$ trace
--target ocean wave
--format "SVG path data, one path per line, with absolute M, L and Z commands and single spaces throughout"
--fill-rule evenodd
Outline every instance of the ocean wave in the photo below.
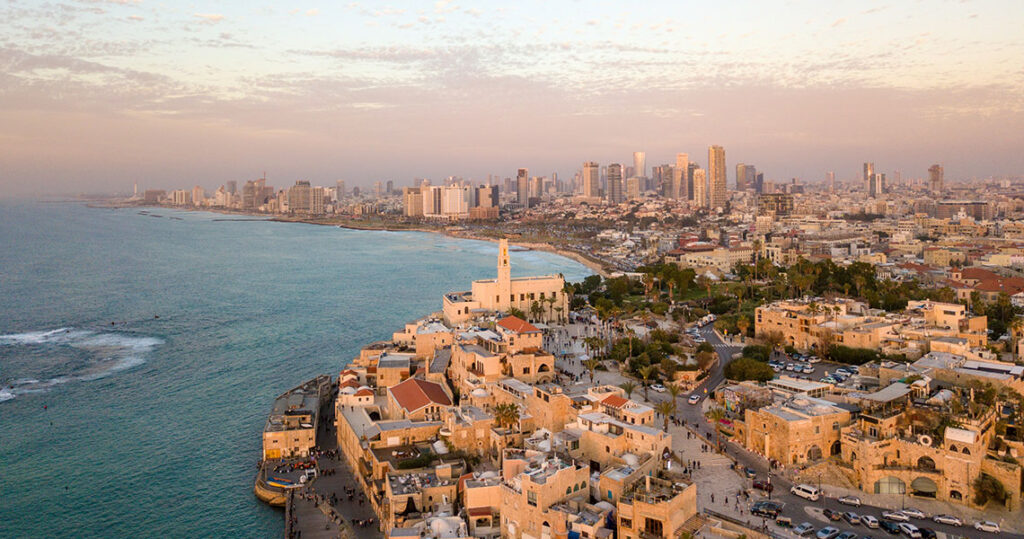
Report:
M 40 347 L 45 346 L 65 346 L 91 353 L 93 357 L 86 366 L 64 375 L 41 379 L 34 377 L 24 377 L 5 383 L 5 387 L 0 388 L 0 402 L 13 399 L 19 395 L 45 392 L 57 386 L 72 382 L 97 380 L 138 366 L 146 362 L 148 353 L 164 342 L 158 338 L 111 332 L 100 332 L 71 328 L 57 329 L 4 335 L 0 335 L 0 346 Z

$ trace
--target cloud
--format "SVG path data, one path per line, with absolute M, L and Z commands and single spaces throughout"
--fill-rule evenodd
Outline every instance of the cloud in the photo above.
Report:
M 215 13 L 195 13 L 194 16 L 202 20 L 201 22 L 209 24 L 214 24 L 219 22 L 224 19 L 224 14 Z
M 307 16 L 315 16 L 319 14 L 319 10 L 317 9 L 310 9 L 305 12 L 306 17 Z
M 846 22 L 846 18 L 840 18 L 836 20 L 830 25 L 833 28 L 837 27 L 841 25 Z

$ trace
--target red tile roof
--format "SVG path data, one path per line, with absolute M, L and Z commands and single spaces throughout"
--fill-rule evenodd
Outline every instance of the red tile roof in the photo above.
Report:
M 468 515 L 472 517 L 489 516 L 493 513 L 490 507 L 475 507 L 473 508 L 468 508 L 467 511 Z
M 539 329 L 528 322 L 515 316 L 507 316 L 498 322 L 498 325 L 510 331 L 518 334 L 525 333 L 536 333 L 541 331 Z
M 622 407 L 629 402 L 629 400 L 617 395 L 612 394 L 614 395 L 610 395 L 601 401 L 604 405 L 617 409 Z
M 372 396 L 373 394 L 372 390 L 366 389 L 360 389 L 353 395 L 358 396 Z
M 415 378 L 410 378 L 388 389 L 398 404 L 411 413 L 430 404 L 437 404 L 445 406 L 449 406 L 453 403 L 439 384 Z

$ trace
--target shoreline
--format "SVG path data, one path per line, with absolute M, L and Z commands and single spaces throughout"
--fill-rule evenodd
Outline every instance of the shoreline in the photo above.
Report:
M 125 208 L 153 208 L 192 211 L 206 211 L 226 215 L 233 215 L 266 217 L 265 220 L 284 223 L 298 223 L 325 226 L 332 226 L 344 229 L 366 231 L 431 233 L 453 238 L 492 242 L 496 243 L 498 239 L 457 230 L 449 230 L 415 226 L 405 227 L 390 226 L 386 224 L 382 226 L 363 226 L 350 222 L 331 222 L 325 219 L 291 218 L 284 216 L 253 213 L 222 208 L 181 208 L 170 206 L 125 203 L 114 200 L 110 200 L 103 204 L 89 203 L 88 206 L 120 209 Z M 529 250 L 546 252 L 567 258 L 581 264 L 602 277 L 608 277 L 609 273 L 603 264 L 579 252 L 544 243 L 527 242 L 509 238 L 509 244 Z

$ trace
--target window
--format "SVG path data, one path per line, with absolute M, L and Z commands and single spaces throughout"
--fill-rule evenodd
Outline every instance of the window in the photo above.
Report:
M 524 367 L 522 370 L 522 374 L 527 375 L 525 374 L 529 374 L 529 369 L 528 367 Z
M 815 434 L 820 434 L 820 426 L 815 426 Z
M 840 430 L 840 426 L 839 422 L 835 421 L 837 422 L 833 422 L 832 427 L 832 429 L 836 431 Z
M 527 494 L 527 500 L 529 505 L 533 506 L 537 506 L 537 496 L 535 491 L 528 491 Z
M 542 292 L 540 294 L 540 299 L 545 299 L 545 294 L 546 293 Z

